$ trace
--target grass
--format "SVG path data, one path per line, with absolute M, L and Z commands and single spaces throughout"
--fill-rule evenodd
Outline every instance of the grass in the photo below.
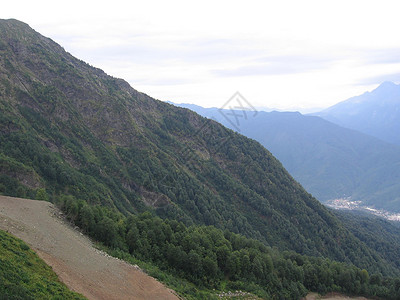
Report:
M 49 266 L 32 251 L 28 245 L 21 240 L 4 231 L 0 230 L 0 299 L 68 299 L 87 299 L 79 294 L 71 291 L 60 281 L 50 266 Z

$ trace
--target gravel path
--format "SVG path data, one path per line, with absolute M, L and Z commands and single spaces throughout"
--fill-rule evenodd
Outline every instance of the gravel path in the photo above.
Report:
M 30 245 L 46 263 L 52 267 L 62 281 L 71 289 L 82 294 L 90 299 L 149 299 L 153 300 L 162 299 L 179 299 L 175 293 L 134 266 L 109 256 L 93 247 L 91 241 L 64 221 L 60 212 L 54 205 L 48 202 L 0 196 L 0 228 L 7 231 L 20 238 Z

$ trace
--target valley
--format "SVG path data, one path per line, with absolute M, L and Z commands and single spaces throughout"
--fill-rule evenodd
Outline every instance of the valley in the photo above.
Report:
M 242 110 L 211 108 L 205 108 L 190 104 L 177 104 L 177 106 L 188 108 L 207 118 L 212 119 L 235 131 L 259 142 L 277 158 L 295 179 L 309 192 L 323 203 L 335 199 L 344 199 L 351 198 L 354 203 L 362 203 L 363 207 L 376 214 L 396 216 L 400 211 L 400 148 L 397 144 L 386 141 L 383 134 L 373 136 L 368 132 L 361 132 L 340 122 L 335 123 L 336 118 L 329 118 L 328 112 L 333 111 L 338 119 L 341 114 L 349 120 L 361 125 L 376 122 L 377 132 L 390 132 L 394 137 L 398 131 L 397 112 L 396 105 L 400 107 L 400 86 L 395 84 L 386 82 L 374 90 L 340 103 L 334 107 L 323 112 L 310 115 L 304 115 L 298 112 L 256 111 L 249 113 L 244 118 Z M 382 113 L 386 118 L 381 117 L 371 118 L 374 107 Z M 229 119 L 230 115 L 242 116 L 235 122 Z
M 330 200 L 325 202 L 325 205 L 334 209 L 341 210 L 352 210 L 364 212 L 372 214 L 376 216 L 378 216 L 390 221 L 394 221 L 399 222 L 400 220 L 400 214 L 395 213 L 387 211 L 381 209 L 377 209 L 370 207 L 362 205 L 362 201 L 352 201 L 351 199 L 347 198 L 341 198 L 343 199 L 338 199 Z

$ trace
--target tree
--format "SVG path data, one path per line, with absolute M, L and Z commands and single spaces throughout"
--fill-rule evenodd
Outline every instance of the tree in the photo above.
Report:
M 204 271 L 206 275 L 209 279 L 214 279 L 217 277 L 218 269 L 217 261 L 208 256 L 207 256 L 203 259 L 203 263 Z
M 116 241 L 117 235 L 117 227 L 113 220 L 106 216 L 97 224 L 95 231 L 95 234 L 98 240 L 102 241 L 105 244 L 109 246 L 114 246 Z
M 80 211 L 79 216 L 79 224 L 80 228 L 84 230 L 88 233 L 90 233 L 94 230 L 95 226 L 95 224 L 94 215 L 90 206 L 88 205 L 83 205 L 83 206 Z
M 187 264 L 187 272 L 192 275 L 195 280 L 198 279 L 200 279 L 203 273 L 202 263 L 201 258 L 199 254 L 193 250 L 191 250 L 188 255 Z
M 35 199 L 38 200 L 48 201 L 48 196 L 46 190 L 43 188 L 41 188 L 37 190 L 36 194 Z
M 376 284 L 374 285 L 381 285 L 382 281 L 382 274 L 378 273 L 379 274 L 373 274 L 370 278 L 370 284 L 372 285 Z
M 370 282 L 369 281 L 369 275 L 367 270 L 363 269 L 360 273 L 360 277 L 361 281 L 362 284 Z

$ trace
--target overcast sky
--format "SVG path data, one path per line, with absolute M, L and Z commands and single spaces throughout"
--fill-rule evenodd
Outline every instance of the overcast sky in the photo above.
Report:
M 276 0 L 272 1 L 207 1 L 148 1 L 71 1 L 5 1 L 1 4 L 0 19 L 15 18 L 27 23 L 37 31 L 62 45 L 68 52 L 113 76 L 125 79 L 135 88 L 160 100 L 178 103 L 192 103 L 208 107 L 220 107 L 238 90 L 253 106 L 306 111 L 311 108 L 326 107 L 375 88 L 382 82 L 388 80 L 400 84 L 400 1 L 309 0 L 293 1 Z

